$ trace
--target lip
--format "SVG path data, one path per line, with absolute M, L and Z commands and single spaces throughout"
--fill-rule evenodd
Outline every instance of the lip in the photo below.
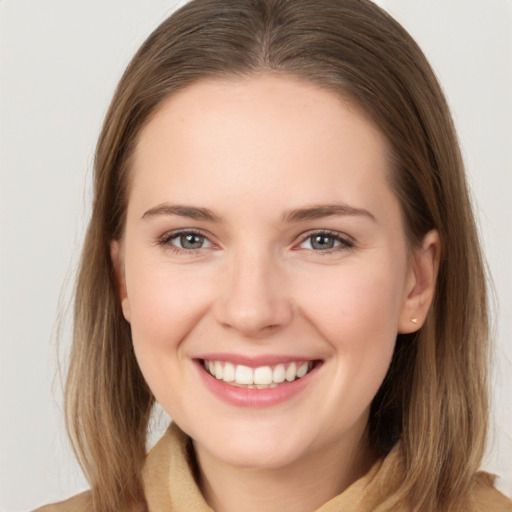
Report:
M 322 363 L 315 364 L 308 374 L 291 382 L 285 382 L 274 388 L 262 389 L 251 389 L 232 386 L 221 380 L 218 380 L 203 368 L 203 359 L 202 358 L 193 360 L 200 377 L 205 385 L 213 395 L 224 402 L 237 407 L 262 408 L 279 404 L 290 399 L 302 391 L 311 383 Z M 299 358 L 268 357 L 264 356 L 255 358 L 222 354 L 209 354 L 203 358 L 208 360 L 218 360 L 255 367 L 297 361 L 311 361 L 311 359 Z

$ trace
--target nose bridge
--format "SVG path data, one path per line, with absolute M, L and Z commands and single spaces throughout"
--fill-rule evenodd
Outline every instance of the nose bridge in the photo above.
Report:
M 232 252 L 225 277 L 223 289 L 217 309 L 217 318 L 225 326 L 237 330 L 245 336 L 259 337 L 285 326 L 290 320 L 292 316 L 292 306 L 286 295 L 285 278 L 284 273 L 275 257 L 270 251 L 248 245 Z

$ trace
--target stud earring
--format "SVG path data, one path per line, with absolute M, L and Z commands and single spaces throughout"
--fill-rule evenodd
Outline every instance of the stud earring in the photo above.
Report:
M 418 318 L 414 317 L 412 319 L 411 317 L 411 322 L 415 324 L 419 323 L 418 322 Z

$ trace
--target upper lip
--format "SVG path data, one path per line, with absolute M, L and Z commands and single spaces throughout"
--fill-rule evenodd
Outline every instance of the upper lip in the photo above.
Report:
M 252 356 L 230 353 L 206 353 L 198 356 L 195 359 L 210 361 L 216 361 L 229 362 L 235 365 L 242 365 L 254 368 L 264 366 L 274 366 L 278 364 L 285 364 L 295 362 L 319 361 L 319 358 L 293 355 L 262 355 Z

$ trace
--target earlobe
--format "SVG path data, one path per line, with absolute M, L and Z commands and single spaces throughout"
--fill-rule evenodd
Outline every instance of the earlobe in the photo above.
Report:
M 120 302 L 124 317 L 129 323 L 130 319 L 130 314 L 129 301 L 127 295 L 126 283 L 122 253 L 122 249 L 121 242 L 117 241 L 112 241 L 110 244 L 110 255 L 114 270 L 117 290 L 117 297 Z
M 407 281 L 404 301 L 399 319 L 398 332 L 402 334 L 416 332 L 423 324 L 427 315 L 434 296 L 436 285 L 440 259 L 441 249 L 441 244 L 439 234 L 437 230 L 431 230 L 425 236 L 420 248 L 415 250 L 411 258 L 411 264 L 410 275 Z

